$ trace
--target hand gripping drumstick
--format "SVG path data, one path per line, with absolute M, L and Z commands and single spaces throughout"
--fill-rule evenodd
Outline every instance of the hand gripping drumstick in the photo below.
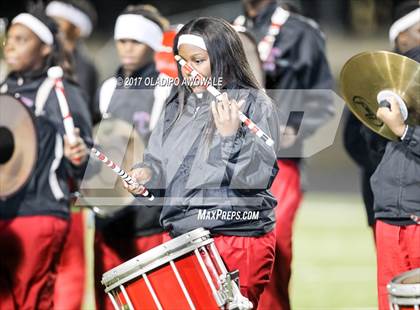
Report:
M 250 131 L 263 140 L 267 145 L 272 146 L 274 145 L 274 141 L 270 137 L 242 112 L 239 110 L 239 117 L 241 121 L 245 124 Z M 197 78 L 204 81 L 204 77 L 194 69 L 179 55 L 175 55 L 176 60 L 188 73 L 192 75 L 194 79 Z M 204 85 L 209 92 L 215 97 L 219 100 L 222 95 L 214 86 L 210 85 Z
M 130 176 L 121 168 L 107 157 L 107 156 L 102 153 L 95 148 L 92 148 L 91 151 L 94 156 L 101 161 L 110 168 L 116 173 L 120 176 L 120 178 L 129 184 L 135 186 L 137 189 L 141 185 L 137 182 Z M 148 198 L 149 201 L 153 201 L 154 197 L 152 193 L 151 193 L 144 187 L 143 191 L 139 194 L 144 197 Z

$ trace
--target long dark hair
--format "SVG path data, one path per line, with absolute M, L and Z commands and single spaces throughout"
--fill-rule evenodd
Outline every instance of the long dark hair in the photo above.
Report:
M 190 21 L 182 27 L 175 37 L 173 49 L 175 55 L 179 54 L 177 46 L 179 37 L 184 34 L 194 34 L 202 37 L 206 45 L 211 67 L 211 75 L 212 81 L 216 81 L 220 78 L 224 79 L 222 88 L 226 89 L 231 87 L 236 88 L 261 89 L 255 77 L 247 60 L 241 40 L 234 28 L 224 19 L 212 17 L 200 17 Z M 186 86 L 179 86 L 178 93 L 179 104 L 177 116 L 173 123 L 179 118 L 186 103 L 187 98 L 191 93 L 191 89 Z M 209 145 L 215 130 L 212 114 L 210 113 L 206 131 L 206 139 Z M 183 81 L 180 67 L 178 64 L 178 74 L 180 81 Z

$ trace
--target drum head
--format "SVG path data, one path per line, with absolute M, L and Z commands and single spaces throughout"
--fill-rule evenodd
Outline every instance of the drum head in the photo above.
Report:
M 22 188 L 28 180 L 35 166 L 37 157 L 37 138 L 33 115 L 24 104 L 10 96 L 4 95 L 0 95 L 0 198 L 4 199 L 14 194 Z
M 99 146 L 101 151 L 124 170 L 130 171 L 133 165 L 142 161 L 145 147 L 143 140 L 134 127 L 134 126 L 122 120 L 116 119 L 105 119 L 93 128 L 93 135 L 95 144 Z M 99 171 L 95 171 L 92 177 L 82 183 L 81 190 L 85 202 L 89 204 L 90 200 L 95 210 L 100 215 L 109 215 L 131 204 L 134 200 L 133 196 L 124 187 L 120 178 L 108 167 L 102 163 L 96 162 L 99 166 Z M 115 201 L 115 204 L 110 203 L 106 203 L 106 199 Z M 100 202 L 102 197 L 104 204 L 93 202 L 96 201 Z M 87 169 L 91 169 L 90 164 Z

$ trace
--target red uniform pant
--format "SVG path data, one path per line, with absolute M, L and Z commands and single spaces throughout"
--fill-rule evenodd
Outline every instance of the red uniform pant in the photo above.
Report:
M 420 267 L 420 225 L 398 226 L 390 225 L 377 219 L 375 226 L 375 232 L 377 256 L 378 309 L 383 310 L 389 310 L 388 294 L 386 286 L 394 277 L 406 271 Z
M 286 310 L 290 309 L 289 293 L 288 288 L 291 275 L 292 249 L 292 229 L 296 213 L 302 198 L 299 170 L 297 165 L 294 161 L 288 160 L 278 160 L 279 172 L 272 185 L 271 190 L 278 203 L 275 210 L 276 218 L 276 235 L 275 258 L 271 279 L 263 293 L 260 300 L 258 309 L 263 310 Z
M 63 251 L 57 270 L 57 276 L 54 294 L 54 303 L 55 309 L 64 310 L 77 310 L 81 309 L 83 301 L 84 293 L 86 271 L 85 264 L 84 243 L 85 227 L 84 222 L 83 213 L 81 210 L 76 212 L 71 212 L 71 217 L 69 233 L 65 242 Z
M 68 222 L 62 219 L 51 216 L 23 216 L 8 220 L 0 220 L 0 247 L 1 251 L 0 264 L 0 309 L 11 310 L 15 309 L 24 310 L 29 310 L 36 309 L 40 310 L 53 308 L 53 294 L 56 272 L 56 268 L 68 228 Z
M 261 295 L 269 281 L 274 261 L 275 231 L 272 231 L 260 237 L 245 237 L 220 235 L 213 238 L 217 249 L 226 266 L 229 271 L 239 270 L 240 289 L 242 294 L 251 301 L 256 309 Z M 164 242 L 171 239 L 169 235 L 165 233 Z
M 101 283 L 103 273 L 123 263 L 128 260 L 149 250 L 161 244 L 163 239 L 163 233 L 160 233 L 148 236 L 144 236 L 135 238 L 120 238 L 116 237 L 111 239 L 106 237 L 98 230 L 95 235 L 95 277 L 96 303 L 97 309 L 113 310 L 114 308 L 110 300 L 104 291 L 104 287 Z

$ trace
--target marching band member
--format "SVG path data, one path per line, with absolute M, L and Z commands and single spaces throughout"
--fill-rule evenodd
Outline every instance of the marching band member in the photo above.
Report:
M 370 179 L 380 162 L 385 151 L 385 148 L 388 140 L 375 133 L 363 125 L 353 114 L 349 113 L 347 117 L 344 133 L 344 144 L 348 153 L 361 169 L 362 195 L 366 211 L 369 226 L 374 227 L 375 220 L 374 213 L 374 199 L 370 183 Z M 417 19 L 413 17 L 411 22 L 408 18 L 408 23 L 401 29 L 398 22 L 389 33 L 391 44 L 395 52 L 402 54 L 419 45 L 418 29 L 416 27 L 416 22 L 420 19 L 417 12 Z M 394 13 L 395 22 L 419 7 L 419 1 L 408 1 L 404 2 L 397 7 Z
M 62 0 L 49 2 L 45 9 L 46 15 L 54 19 L 58 25 L 63 42 L 63 46 L 69 58 L 74 69 L 75 78 L 85 95 L 88 103 L 87 107 L 92 117 L 93 110 L 93 104 L 98 80 L 96 69 L 91 61 L 85 54 L 83 50 L 82 40 L 89 37 L 97 18 L 95 10 L 88 0 Z M 57 271 L 57 276 L 55 290 L 55 297 L 54 304 L 57 309 L 80 309 L 83 302 L 86 270 L 85 265 L 84 240 L 85 231 L 84 215 L 80 208 L 71 207 L 71 218 L 68 238 L 67 238 Z M 67 297 L 71 295 L 71 300 Z
M 239 108 L 263 130 L 275 140 L 278 130 L 271 101 L 260 89 L 246 59 L 240 39 L 234 29 L 223 19 L 202 17 L 188 22 L 177 34 L 174 44 L 174 54 L 180 56 L 204 77 L 222 81 L 218 88 L 225 92 L 221 101 L 216 101 L 206 90 L 206 86 L 193 83 L 193 76 L 183 67 L 179 69 L 180 85 L 167 101 L 164 112 L 152 134 L 142 163 L 135 166 L 130 174 L 149 189 L 165 189 L 164 203 L 159 222 L 172 238 L 199 227 L 207 228 L 214 236 L 215 243 L 229 270 L 239 269 L 241 291 L 256 307 L 260 296 L 269 279 L 274 259 L 275 234 L 273 229 L 275 222 L 273 209 L 276 203 L 268 189 L 277 171 L 274 148 L 252 133 L 239 119 Z M 203 216 L 224 212 L 234 212 L 242 215 L 258 211 L 258 216 L 251 219 L 240 216 L 232 219 Z M 134 195 L 141 190 L 142 186 L 137 190 L 129 186 Z
M 28 182 L 18 193 L 4 201 L 0 201 L 0 247 L 2 251 L 2 257 L 0 261 L 0 309 L 53 309 L 53 293 L 57 263 L 67 234 L 69 215 L 69 188 L 67 181 L 69 177 L 80 178 L 84 170 L 88 155 L 86 144 L 90 139 L 91 126 L 82 92 L 75 83 L 64 77 L 64 87 L 70 110 L 74 118 L 76 142 L 71 145 L 66 135 L 58 100 L 52 84 L 47 83 L 47 70 L 50 66 L 63 65 L 62 49 L 57 38 L 57 24 L 44 14 L 43 7 L 33 5 L 33 13 L 23 13 L 16 16 L 11 22 L 4 49 L 6 61 L 10 69 L 10 73 L 0 87 L 1 92 L 13 95 L 33 111 L 38 139 L 37 163 Z
M 255 37 L 258 43 L 258 48 L 265 72 L 265 88 L 269 94 L 273 92 L 273 98 L 280 109 L 290 103 L 289 109 L 293 110 L 294 102 L 286 103 L 282 95 L 281 89 L 333 89 L 333 79 L 326 59 L 324 36 L 314 21 L 289 11 L 296 11 L 295 7 L 280 1 L 281 6 L 274 0 L 242 0 L 246 14 L 238 16 L 233 24 L 246 27 Z M 292 234 L 294 219 L 302 198 L 303 193 L 301 175 L 304 162 L 299 158 L 302 150 L 302 139 L 312 134 L 333 114 L 332 107 L 329 100 L 324 100 L 317 109 L 316 116 L 305 114 L 312 119 L 300 124 L 301 119 L 291 114 L 284 129 L 284 134 L 280 140 L 280 151 L 278 155 L 279 172 L 271 189 L 277 200 L 276 217 L 276 256 L 272 276 L 270 282 L 261 298 L 259 305 L 261 309 L 290 309 L 290 305 L 288 288 L 291 275 L 292 249 Z
M 90 36 L 97 19 L 97 15 L 95 9 L 88 0 L 60 0 L 58 1 L 50 1 L 46 7 L 46 14 L 55 20 L 59 27 L 60 32 L 62 35 L 64 50 L 69 54 L 74 70 L 75 79 L 83 90 L 87 98 L 89 112 L 93 117 L 95 96 L 98 84 L 98 73 L 92 61 L 87 56 L 84 51 L 83 40 Z
M 106 80 L 102 85 L 99 91 L 97 111 L 106 118 L 114 118 L 124 120 L 129 124 L 133 124 L 146 145 L 152 128 L 156 123 L 162 110 L 166 98 L 169 94 L 170 88 L 157 84 L 158 78 L 164 80 L 166 76 L 156 70 L 154 59 L 155 52 L 160 50 L 162 45 L 163 32 L 169 27 L 169 22 L 161 16 L 157 9 L 149 5 L 130 5 L 118 16 L 115 26 L 114 39 L 121 64 L 114 76 Z M 128 206 L 122 210 L 105 218 L 96 217 L 95 264 L 97 304 L 99 309 L 113 309 L 112 304 L 105 294 L 100 281 L 103 273 L 131 258 L 161 244 L 162 240 L 162 229 L 159 223 L 161 207 L 147 208 L 136 206 Z
M 398 103 L 394 97 L 389 97 L 390 107 L 380 107 L 377 112 L 377 117 L 385 123 L 400 140 L 388 142 L 382 159 L 371 178 L 371 185 L 374 197 L 375 233 L 377 256 L 378 304 L 380 310 L 389 309 L 388 296 L 386 286 L 395 276 L 406 271 L 420 267 L 420 203 L 420 125 L 409 126 L 404 123 Z M 391 43 L 397 52 L 420 63 L 420 7 L 418 1 L 410 1 L 397 7 L 395 19 L 389 31 Z

